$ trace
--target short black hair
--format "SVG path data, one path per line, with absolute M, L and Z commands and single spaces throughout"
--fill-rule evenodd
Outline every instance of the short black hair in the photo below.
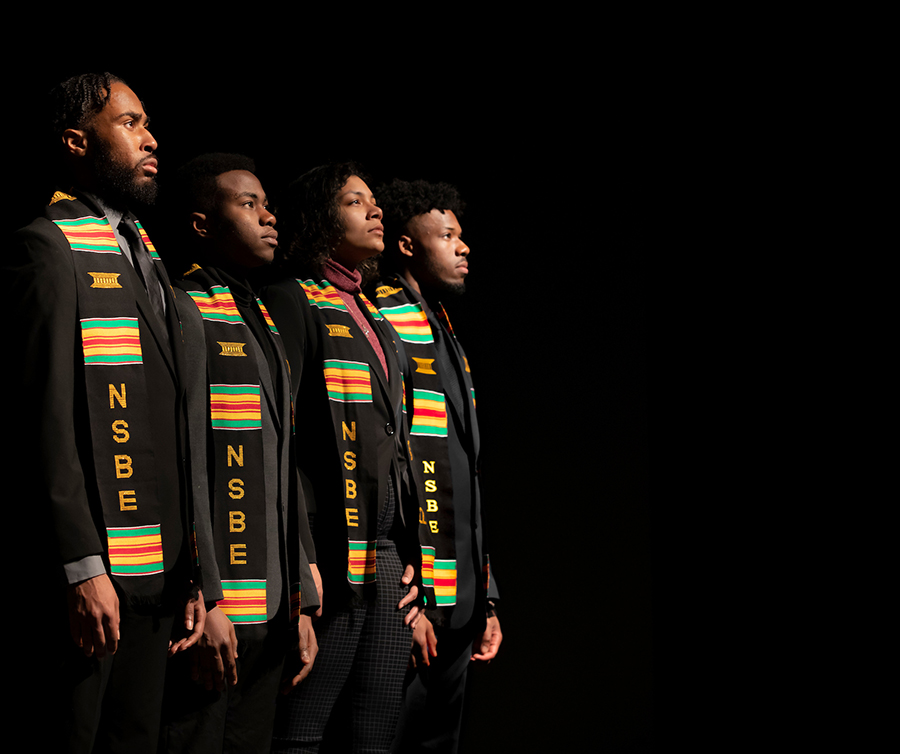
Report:
M 358 163 L 350 161 L 323 165 L 308 171 L 292 182 L 283 201 L 279 205 L 280 237 L 283 254 L 280 266 L 291 276 L 322 275 L 325 263 L 331 256 L 332 250 L 344 234 L 345 228 L 340 212 L 337 199 L 341 189 L 352 176 L 357 176 L 368 183 L 368 176 Z M 366 260 L 358 268 L 365 278 L 365 270 L 371 260 Z
M 217 176 L 235 170 L 246 170 L 256 175 L 256 166 L 251 158 L 241 154 L 221 153 L 206 153 L 189 160 L 174 172 L 163 196 L 164 212 L 161 217 L 161 232 L 157 235 L 166 241 L 165 264 L 172 278 L 182 278 L 194 263 L 207 263 L 206 252 L 197 234 L 190 230 L 190 217 L 193 212 L 201 212 L 209 216 L 215 207 L 215 199 L 217 192 Z
M 256 166 L 251 158 L 241 154 L 223 153 L 207 153 L 194 158 L 178 168 L 173 177 L 171 186 L 166 187 L 171 194 L 172 210 L 177 214 L 180 222 L 184 216 L 196 211 L 209 214 L 214 206 L 214 200 L 217 189 L 216 178 L 223 173 L 240 170 L 256 173 Z
M 382 267 L 393 268 L 399 256 L 399 250 L 397 242 L 402 235 L 408 235 L 410 221 L 420 215 L 427 214 L 435 209 L 442 212 L 451 211 L 460 219 L 466 206 L 455 187 L 447 183 L 430 183 L 423 180 L 407 181 L 395 178 L 392 182 L 379 186 L 374 194 L 383 214 L 382 220 L 385 230 L 385 250 L 382 260 Z

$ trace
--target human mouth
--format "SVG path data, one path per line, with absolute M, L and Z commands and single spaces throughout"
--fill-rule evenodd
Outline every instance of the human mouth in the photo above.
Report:
M 274 230 L 262 236 L 262 240 L 274 248 L 278 246 L 277 237 L 278 233 Z
M 158 162 L 157 158 L 148 158 L 139 164 L 139 168 L 143 169 L 146 174 L 154 176 L 158 173 Z
M 378 225 L 370 230 L 369 232 L 381 236 L 385 235 L 384 234 L 384 229 L 382 225 Z

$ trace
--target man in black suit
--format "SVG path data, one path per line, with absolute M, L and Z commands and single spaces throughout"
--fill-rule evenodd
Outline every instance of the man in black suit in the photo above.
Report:
M 383 214 L 385 249 L 380 265 L 383 276 L 375 292 L 375 305 L 395 327 L 410 359 L 411 384 L 406 384 L 413 476 L 420 494 L 419 537 L 423 555 L 423 582 L 429 587 L 429 570 L 436 598 L 413 632 L 413 663 L 404 688 L 404 706 L 393 751 L 404 753 L 426 751 L 457 752 L 467 671 L 472 661 L 490 662 L 496 655 L 503 637 L 495 610 L 498 594 L 491 573 L 484 533 L 479 477 L 479 434 L 469 362 L 453 331 L 441 302 L 464 293 L 470 247 L 463 241 L 459 218 L 464 206 L 454 186 L 396 180 L 377 191 Z
M 54 724 L 33 730 L 42 749 L 75 752 L 106 751 L 155 752 L 167 652 L 176 652 L 198 641 L 205 619 L 200 564 L 211 559 L 208 508 L 189 494 L 204 469 L 189 469 L 184 366 L 178 313 L 165 272 L 149 236 L 131 210 L 155 200 L 158 159 L 142 103 L 124 81 L 108 74 L 84 74 L 63 82 L 51 92 L 51 137 L 60 153 L 60 184 L 43 215 L 16 233 L 2 263 L 13 292 L 5 311 L 16 365 L 5 376 L 9 401 L 34 412 L 18 426 L 15 471 L 29 486 L 29 504 L 14 510 L 37 535 L 26 570 L 42 607 L 33 635 L 37 642 L 30 668 L 36 694 L 22 693 L 37 714 L 52 717 Z M 205 597 L 218 600 L 222 590 L 213 582 Z

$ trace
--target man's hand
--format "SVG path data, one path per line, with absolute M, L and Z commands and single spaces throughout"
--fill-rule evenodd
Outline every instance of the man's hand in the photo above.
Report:
M 203 632 L 193 654 L 192 677 L 194 681 L 202 681 L 207 690 L 224 691 L 226 682 L 233 687 L 237 682 L 237 670 L 235 661 L 238 655 L 236 634 L 232 622 L 217 606 L 207 613 Z
M 323 588 L 321 576 L 316 564 L 310 564 L 310 568 L 317 590 L 320 607 L 313 616 L 317 618 L 321 617 L 323 605 Z
M 486 661 L 490 662 L 497 654 L 500 645 L 502 641 L 502 633 L 500 627 L 499 621 L 495 615 L 487 618 L 487 626 L 482 636 L 476 639 L 473 643 L 473 653 L 470 660 Z
M 197 643 L 204 631 L 207 612 L 201 591 L 200 590 L 198 598 L 188 597 L 185 605 L 184 616 L 184 627 L 188 635 L 176 642 L 170 641 L 168 653 L 169 657 L 187 649 Z
M 117 650 L 120 634 L 118 597 L 109 576 L 105 573 L 68 587 L 68 603 L 70 632 L 74 641 L 88 657 L 93 655 L 102 659 L 107 653 L 114 654 Z
M 281 694 L 287 694 L 307 677 L 313 666 L 318 650 L 317 641 L 310 616 L 300 615 L 298 630 L 298 651 L 300 662 L 300 672 L 290 677 L 285 677 L 281 684 Z
M 404 624 L 415 629 L 420 616 L 419 610 L 417 606 L 412 606 L 404 619 Z M 418 595 L 418 590 L 417 586 L 413 586 L 397 605 L 399 610 L 416 599 Z M 402 583 L 407 585 L 411 583 L 414 577 L 415 572 L 412 565 L 407 565 L 401 579 Z
M 418 621 L 413 633 L 413 640 L 410 660 L 413 667 L 417 666 L 418 659 L 421 659 L 424 665 L 429 666 L 431 657 L 437 657 L 436 647 L 438 642 L 431 621 L 423 614 Z

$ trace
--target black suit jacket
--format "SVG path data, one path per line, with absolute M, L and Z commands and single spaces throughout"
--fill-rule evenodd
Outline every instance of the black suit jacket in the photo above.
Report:
M 96 480 L 86 393 L 73 254 L 63 233 L 49 218 L 49 213 L 15 234 L 2 259 L 4 278 L 12 288 L 7 308 L 11 350 L 16 360 L 5 372 L 6 393 L 20 417 L 16 469 L 28 488 L 28 504 L 16 510 L 38 534 L 40 546 L 34 549 L 33 564 L 63 583 L 63 565 L 93 555 L 106 556 L 106 530 Z M 167 308 L 165 325 L 159 320 L 133 267 L 125 265 L 137 307 L 148 405 L 165 568 L 168 575 L 177 567 L 180 593 L 189 574 L 188 522 L 196 523 L 202 552 L 209 538 L 208 511 L 192 511 L 189 492 L 183 355 L 178 311 L 162 266 L 157 265 L 164 284 Z M 86 196 L 73 201 L 65 200 L 72 217 L 104 215 Z

